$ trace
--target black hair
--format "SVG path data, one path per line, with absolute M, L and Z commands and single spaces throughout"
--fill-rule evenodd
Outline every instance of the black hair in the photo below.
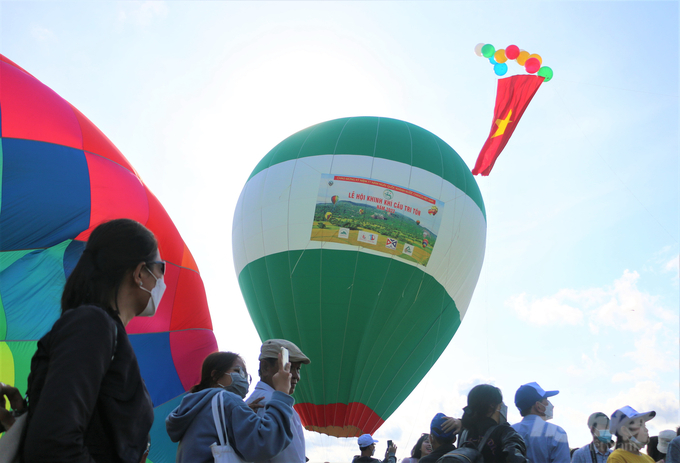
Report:
M 532 408 L 534 404 L 531 405 L 531 406 L 525 409 L 521 410 L 520 411 L 520 415 L 523 417 L 528 416 L 531 412 Z
M 470 390 L 467 400 L 468 404 L 464 409 L 464 412 L 461 420 L 463 428 L 467 429 L 471 431 L 476 431 L 478 427 L 492 410 L 503 401 L 502 394 L 499 388 L 488 384 L 482 384 L 474 387 Z
M 423 434 L 419 439 L 413 448 L 411 453 L 411 457 L 419 459 L 423 456 L 421 448 L 425 440 L 429 439 L 429 434 Z
M 647 454 L 656 462 L 662 459 L 666 456 L 666 453 L 662 453 L 658 448 L 658 440 L 659 440 L 658 436 L 652 436 L 649 441 L 647 445 Z
M 118 311 L 116 298 L 122 282 L 127 272 L 135 268 L 139 263 L 153 261 L 158 248 L 157 241 L 152 232 L 138 222 L 130 219 L 116 219 L 101 224 L 94 229 L 89 238 L 82 255 L 65 284 L 61 302 L 62 313 L 86 304 L 96 305 L 102 308 Z M 113 300 L 114 307 L 110 307 Z
M 201 378 L 200 383 L 192 387 L 189 392 L 194 393 L 212 387 L 220 377 L 234 366 L 236 360 L 240 358 L 240 355 L 232 352 L 215 352 L 208 355 L 203 362 L 201 370 Z M 213 375 L 213 370 L 216 373 Z
M 617 449 L 622 448 L 626 441 L 625 442 L 623 438 L 618 432 L 615 434 L 616 440 L 615 449 Z

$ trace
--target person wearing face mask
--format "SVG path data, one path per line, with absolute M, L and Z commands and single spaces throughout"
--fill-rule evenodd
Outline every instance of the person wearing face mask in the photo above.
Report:
M 135 220 L 117 219 L 99 225 L 92 231 L 79 260 L 66 281 L 61 300 L 61 315 L 52 328 L 38 343 L 37 350 L 32 359 L 27 391 L 28 413 L 23 446 L 23 461 L 28 463 L 43 462 L 117 462 L 138 463 L 147 448 L 154 415 L 152 403 L 141 376 L 135 353 L 126 333 L 126 326 L 136 316 L 151 316 L 160 302 L 164 291 L 163 277 L 165 269 L 154 234 Z
M 271 399 L 274 389 L 273 377 L 278 370 L 278 356 L 282 347 L 289 351 L 289 358 L 291 365 L 291 387 L 288 394 L 292 395 L 300 378 L 302 364 L 309 365 L 311 360 L 292 342 L 281 339 L 269 339 L 262 344 L 259 359 L 260 363 L 258 372 L 260 379 L 251 395 L 246 402 L 252 405 L 266 405 Z M 268 460 L 257 460 L 256 463 L 306 463 L 304 431 L 297 411 L 293 410 L 291 426 L 293 433 L 293 442 L 278 455 Z M 259 408 L 257 412 L 259 416 L 264 416 L 264 408 Z
M 532 462 L 551 463 L 570 463 L 570 451 L 566 432 L 561 427 L 547 422 L 553 418 L 553 406 L 547 398 L 557 395 L 560 391 L 544 391 L 535 381 L 521 386 L 515 394 L 515 404 L 518 408 L 523 418 L 521 422 L 511 425 L 523 438 L 527 447 L 527 456 Z
M 478 449 L 483 439 L 485 443 L 481 449 L 481 453 L 485 463 L 528 463 L 526 455 L 526 446 L 522 438 L 507 422 L 507 407 L 503 402 L 501 390 L 493 385 L 481 384 L 471 389 L 468 395 L 467 402 L 461 421 L 463 429 L 460 438 L 461 443 L 458 448 L 469 447 Z M 439 461 L 443 463 L 448 461 L 449 456 L 445 456 Z
M 593 438 L 592 442 L 585 446 L 576 450 L 572 456 L 571 463 L 605 463 L 612 452 L 610 445 L 612 435 L 609 429 L 610 421 L 606 414 L 597 411 L 589 416 L 587 423 Z
M 646 426 L 646 422 L 652 419 L 656 415 L 655 411 L 639 413 L 630 406 L 625 406 L 615 411 L 611 417 L 610 424 L 610 430 L 612 434 L 616 436 L 616 448 L 609 457 L 608 463 L 652 463 L 655 461 L 648 455 L 642 454 L 639 450 L 649 443 L 650 438 Z
M 166 417 L 166 430 L 172 442 L 179 442 L 176 458 L 176 463 L 210 463 L 214 461 L 211 445 L 218 442 L 218 435 L 213 415 L 212 401 L 215 395 L 222 394 L 225 430 L 229 443 L 239 457 L 247 461 L 267 460 L 277 455 L 291 443 L 293 436 L 291 425 L 293 399 L 289 394 L 291 387 L 290 363 L 283 365 L 280 356 L 278 360 L 278 369 L 272 380 L 274 391 L 261 416 L 257 415 L 244 401 L 249 389 L 250 379 L 243 359 L 237 354 L 230 352 L 215 352 L 207 356 L 202 365 L 200 383 L 194 386 L 182 400 L 179 406 Z

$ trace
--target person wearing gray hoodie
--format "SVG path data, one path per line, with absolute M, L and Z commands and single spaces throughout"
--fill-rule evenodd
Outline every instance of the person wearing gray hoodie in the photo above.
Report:
M 214 461 L 210 446 L 214 443 L 219 443 L 213 417 L 211 401 L 216 394 L 222 394 L 227 436 L 230 444 L 237 454 L 246 461 L 267 460 L 278 454 L 291 443 L 293 434 L 290 426 L 294 400 L 287 393 L 290 389 L 290 363 L 280 367 L 279 372 L 274 376 L 275 391 L 266 406 L 264 416 L 258 416 L 243 400 L 247 394 L 249 383 L 245 363 L 238 355 L 230 352 L 216 352 L 208 356 L 203 363 L 201 381 L 183 399 L 179 406 L 169 414 L 166 420 L 166 430 L 172 441 L 179 443 L 176 459 L 176 463 L 210 463 Z

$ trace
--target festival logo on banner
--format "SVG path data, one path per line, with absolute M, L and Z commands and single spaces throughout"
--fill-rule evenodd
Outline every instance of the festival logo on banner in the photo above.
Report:
M 336 242 L 369 248 L 426 266 L 435 245 L 440 224 L 443 203 L 416 191 L 377 180 L 359 177 L 324 174 L 321 179 L 311 232 L 311 240 L 317 241 Z

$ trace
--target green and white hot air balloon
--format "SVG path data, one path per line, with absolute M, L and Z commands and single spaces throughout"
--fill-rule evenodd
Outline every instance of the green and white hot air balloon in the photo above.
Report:
M 481 193 L 468 167 L 449 145 L 426 129 L 403 121 L 377 117 L 353 117 L 327 121 L 302 130 L 279 143 L 257 165 L 243 189 L 236 208 L 233 229 L 233 249 L 236 272 L 248 310 L 261 339 L 284 338 L 296 343 L 311 359 L 295 391 L 296 408 L 306 428 L 340 438 L 375 432 L 420 382 L 454 336 L 469 305 L 482 266 L 486 235 L 486 217 Z M 428 246 L 423 246 L 423 229 L 427 231 Z

